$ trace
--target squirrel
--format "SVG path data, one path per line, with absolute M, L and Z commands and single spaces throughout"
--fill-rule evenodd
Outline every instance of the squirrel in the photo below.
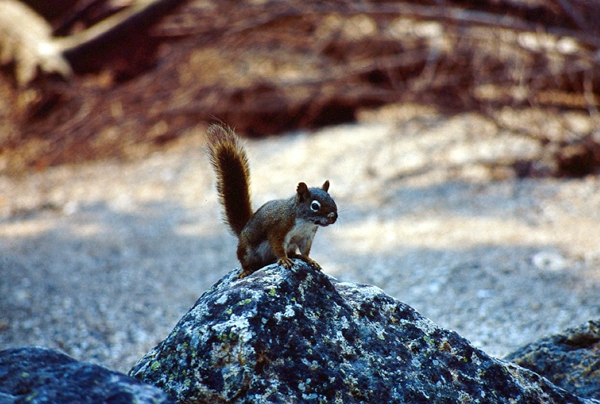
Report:
M 309 188 L 304 182 L 300 182 L 297 186 L 295 195 L 288 199 L 274 200 L 267 202 L 254 213 L 252 209 L 249 187 L 250 183 L 250 174 L 248 158 L 239 138 L 231 128 L 220 124 L 213 124 L 208 129 L 208 152 L 217 177 L 217 189 L 220 202 L 223 206 L 225 214 L 225 221 L 238 239 L 237 255 L 242 267 L 240 278 L 246 277 L 264 266 L 277 262 L 288 270 L 293 264 L 291 258 L 300 258 L 315 269 L 320 270 L 321 266 L 309 256 L 313 240 L 318 226 L 327 226 L 334 223 L 338 217 L 336 203 L 328 193 L 329 185 L 328 179 L 320 188 Z

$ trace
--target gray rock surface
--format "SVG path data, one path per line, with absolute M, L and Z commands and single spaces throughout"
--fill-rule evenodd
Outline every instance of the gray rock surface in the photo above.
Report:
M 377 287 L 340 282 L 298 261 L 291 271 L 272 265 L 243 279 L 237 279 L 238 271 L 231 272 L 204 294 L 174 328 L 169 336 L 136 364 L 129 374 L 143 381 L 161 387 L 180 402 L 188 403 L 313 402 L 342 403 L 571 403 L 595 403 L 599 401 L 579 398 L 557 387 L 531 371 L 489 356 L 456 333 L 439 327 L 407 305 L 395 300 Z
M 152 386 L 145 385 L 130 377 L 93 364 L 80 362 L 56 350 L 37 347 L 8 349 L 0 352 L 0 403 L 26 403 L 96 404 L 100 403 L 123 404 L 131 403 L 142 404 L 166 404 L 175 402 L 166 393 Z
M 506 357 L 506 359 L 532 370 L 545 377 L 558 386 L 582 396 L 600 399 L 600 320 L 588 322 L 578 327 L 571 328 L 559 334 L 544 338 L 517 350 Z

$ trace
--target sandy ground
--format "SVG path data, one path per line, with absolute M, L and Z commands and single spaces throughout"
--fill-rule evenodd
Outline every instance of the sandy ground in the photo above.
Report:
M 252 165 L 254 206 L 271 199 L 291 196 L 300 180 L 319 187 L 325 179 L 331 180 L 331 192 L 341 209 L 338 224 L 318 231 L 311 254 L 329 274 L 341 280 L 373 284 L 410 305 L 440 325 L 455 330 L 492 355 L 501 356 L 526 343 L 600 316 L 600 177 L 577 180 L 538 179 L 516 180 L 496 166 L 514 156 L 530 157 L 539 152 L 537 143 L 499 129 L 483 117 L 466 114 L 448 118 L 431 113 L 413 113 L 402 110 L 392 117 L 368 116 L 359 124 L 329 128 L 313 134 L 296 133 L 283 137 L 247 142 Z M 102 162 L 73 167 L 63 166 L 18 178 L 0 177 L 0 349 L 17 346 L 36 345 L 58 348 L 78 359 L 99 363 L 126 372 L 134 362 L 162 339 L 202 293 L 235 266 L 235 240 L 220 221 L 211 172 L 200 139 L 196 138 L 137 162 Z

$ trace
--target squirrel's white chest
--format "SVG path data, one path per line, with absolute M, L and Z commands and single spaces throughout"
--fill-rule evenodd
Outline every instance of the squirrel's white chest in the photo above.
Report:
M 284 242 L 284 246 L 287 251 L 295 250 L 296 247 L 302 249 L 302 247 L 307 241 L 312 240 L 317 229 L 317 225 L 302 219 L 296 219 L 294 226 L 286 236 Z
M 287 234 L 283 243 L 283 247 L 288 254 L 295 254 L 298 250 L 302 251 L 305 250 L 306 246 L 311 244 L 318 226 L 305 220 L 296 219 L 294 226 Z M 271 245 L 268 240 L 265 240 L 256 248 L 255 253 L 259 255 L 263 260 L 268 261 L 274 260 L 276 258 Z

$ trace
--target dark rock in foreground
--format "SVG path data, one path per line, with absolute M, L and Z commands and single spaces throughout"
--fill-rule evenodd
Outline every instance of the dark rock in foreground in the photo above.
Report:
M 339 282 L 300 263 L 290 271 L 273 265 L 239 281 L 236 270 L 231 273 L 205 293 L 179 322 L 167 338 L 137 363 L 130 373 L 134 377 L 163 389 L 181 402 L 190 403 L 228 402 L 235 403 L 302 402 L 349 403 L 599 403 L 595 400 L 579 398 L 557 387 L 538 375 L 514 364 L 490 357 L 454 332 L 440 328 L 408 306 L 392 298 L 376 287 Z
M 582 396 L 600 399 L 600 321 L 590 321 L 583 325 L 553 336 L 548 337 L 519 349 L 506 358 L 545 377 L 558 386 Z
M 145 385 L 130 377 L 93 364 L 80 362 L 56 350 L 35 347 L 0 350 L 0 403 L 68 403 L 87 404 L 106 403 L 121 404 L 132 403 L 165 404 L 174 402 L 168 395 L 153 386 Z

